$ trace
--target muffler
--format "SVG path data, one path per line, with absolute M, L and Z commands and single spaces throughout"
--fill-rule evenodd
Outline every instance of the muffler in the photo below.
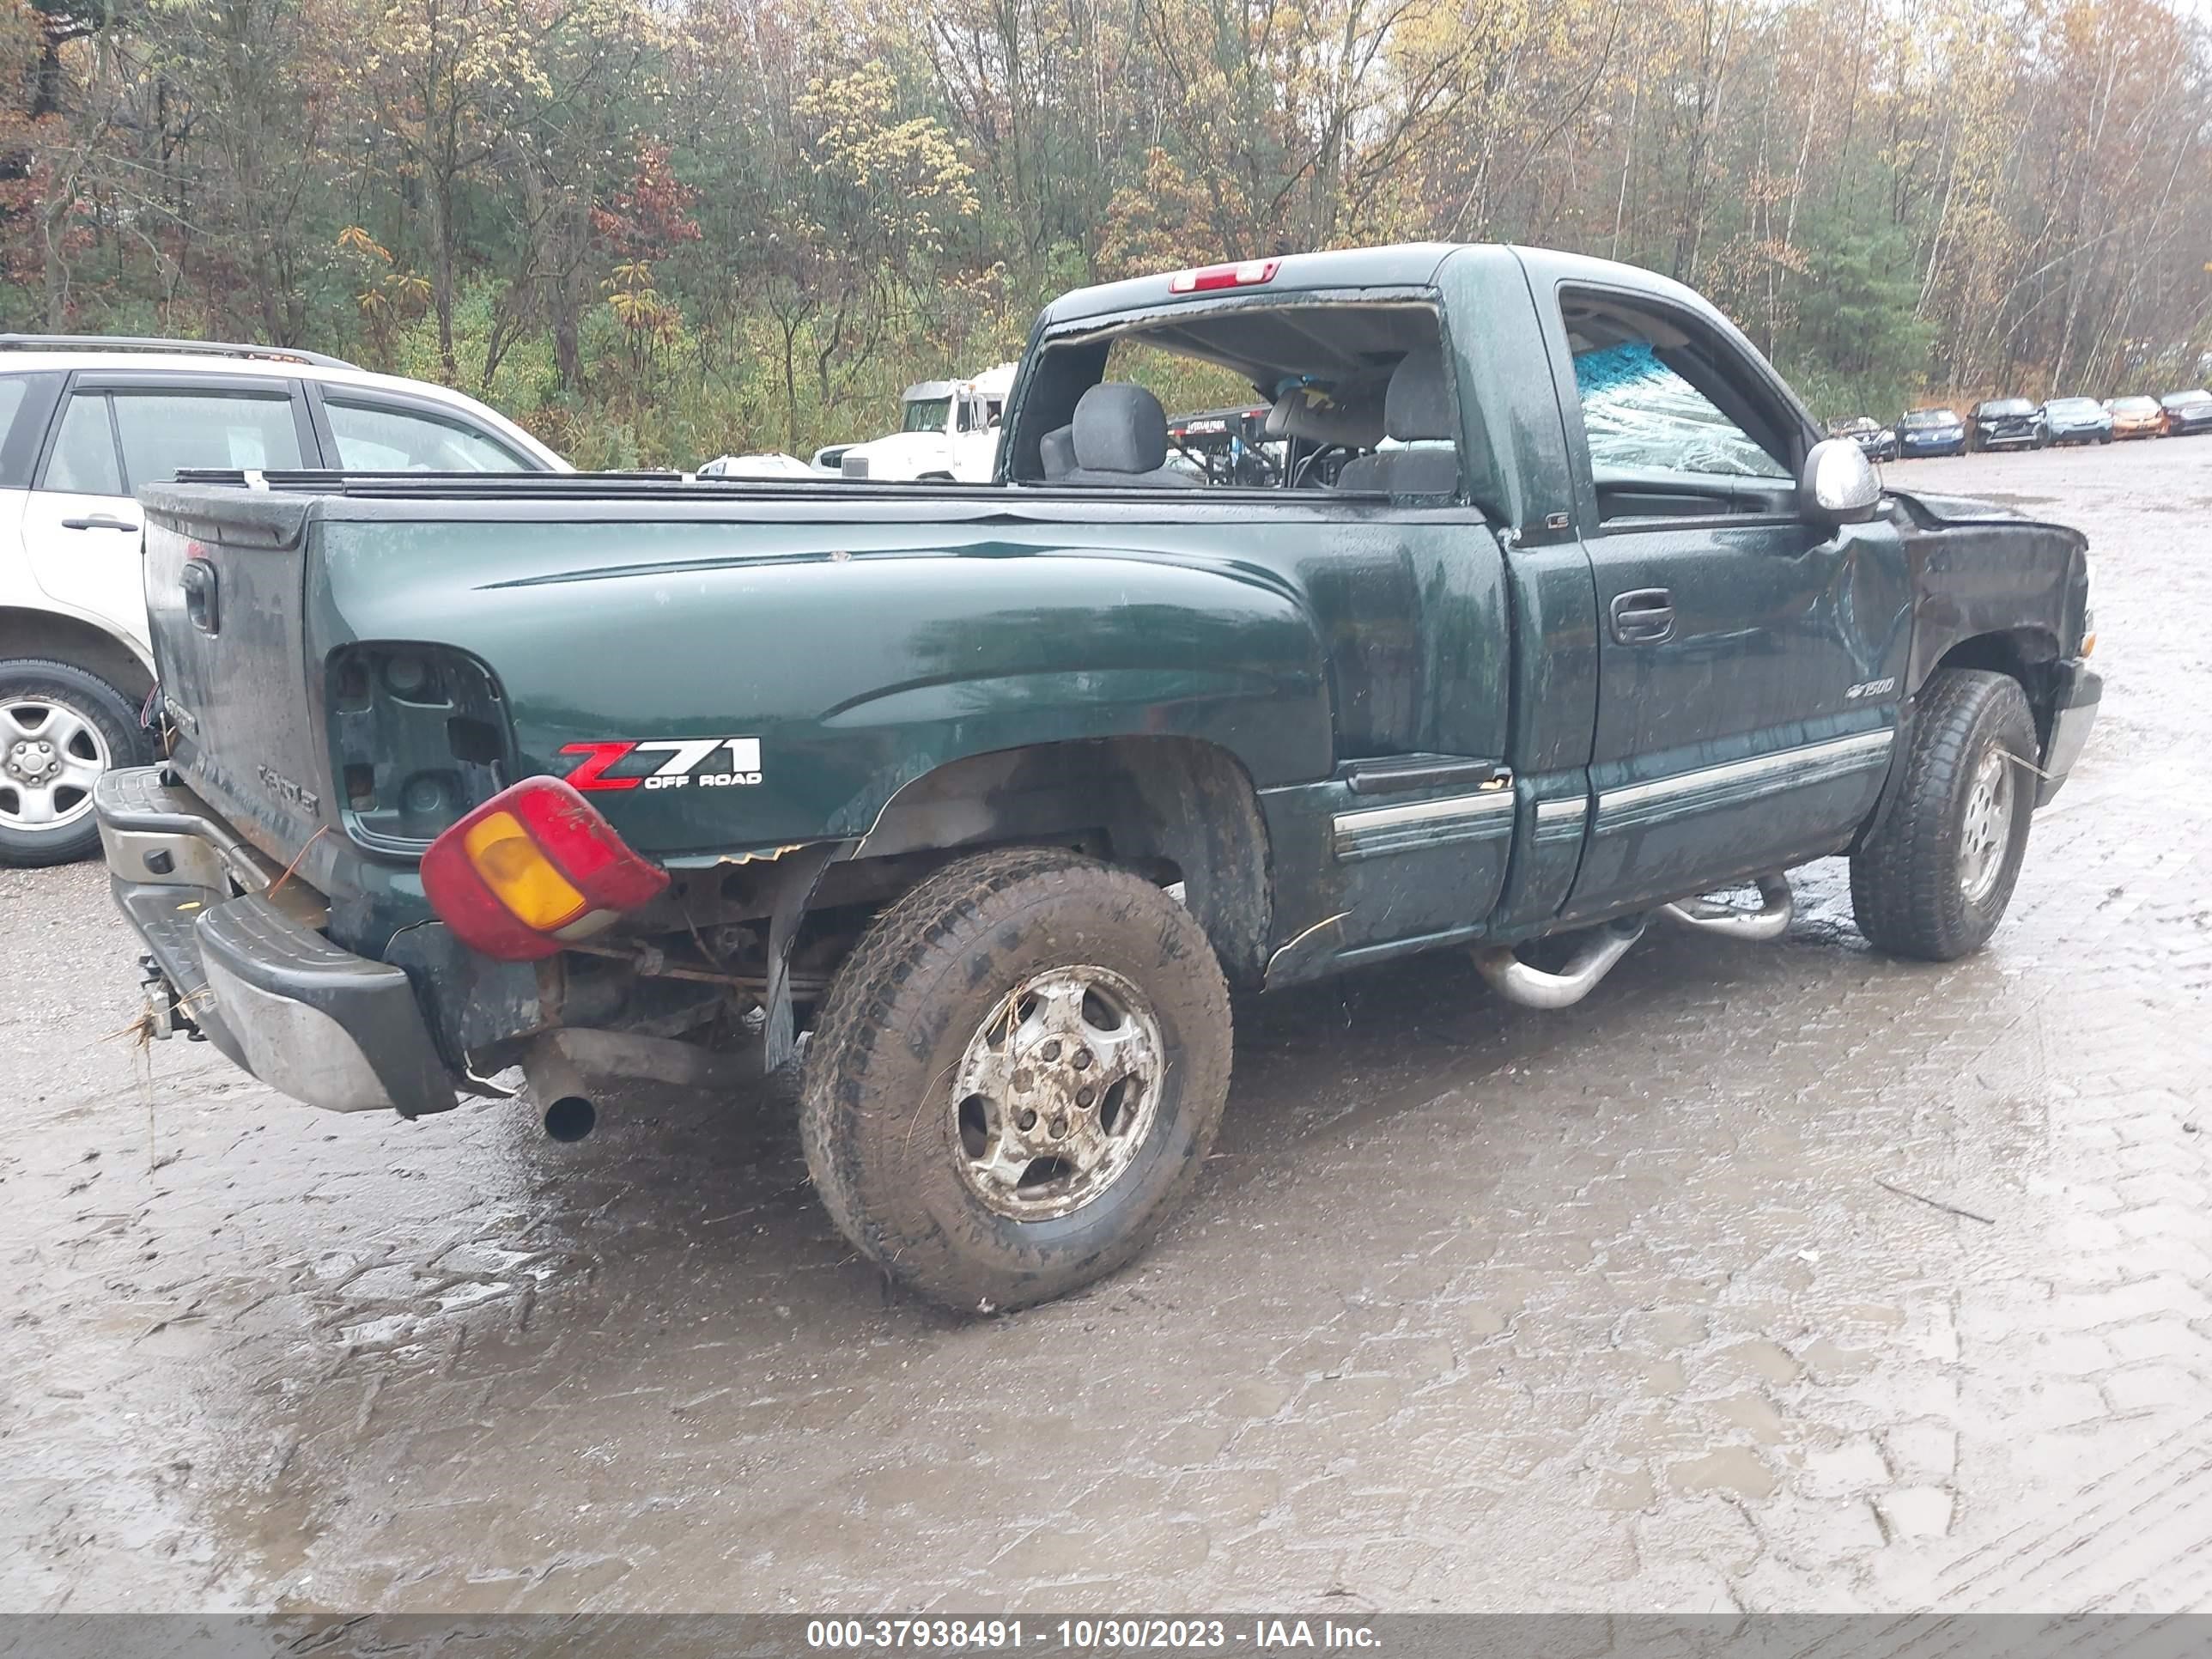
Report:
M 1479 949 L 1472 953 L 1477 969 L 1493 989 L 1511 1001 L 1533 1009 L 1554 1010 L 1571 1006 L 1583 1000 L 1641 937 L 1645 925 L 1644 916 L 1618 918 L 1595 927 L 1564 968 L 1556 973 L 1538 969 L 1521 961 L 1511 947 L 1500 946 Z
M 1778 872 L 1758 877 L 1756 883 L 1761 902 L 1757 909 L 1694 897 L 1660 906 L 1660 914 L 1677 924 L 1705 933 L 1746 941 L 1768 940 L 1782 935 L 1795 915 L 1792 891 L 1784 876 Z

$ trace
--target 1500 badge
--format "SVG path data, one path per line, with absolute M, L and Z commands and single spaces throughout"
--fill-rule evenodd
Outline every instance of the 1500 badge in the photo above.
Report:
M 762 781 L 760 740 L 753 737 L 735 738 L 599 741 L 565 744 L 558 754 L 579 757 L 565 779 L 581 792 L 755 786 Z

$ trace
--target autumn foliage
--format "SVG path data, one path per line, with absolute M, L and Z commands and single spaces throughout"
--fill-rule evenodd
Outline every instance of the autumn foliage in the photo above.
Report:
M 1037 305 L 1067 285 L 1217 258 L 1396 239 L 1511 240 L 1575 248 L 1652 265 L 1711 292 L 1830 414 L 1885 414 L 1921 393 L 2160 391 L 2194 381 L 2212 320 L 2212 66 L 2200 9 L 2166 0 L 879 0 L 842 8 L 764 0 L 0 0 L 0 321 L 9 326 L 243 337 L 318 347 L 478 391 L 587 464 L 691 463 L 726 449 L 810 447 L 881 430 L 905 381 L 976 368 L 1016 353 Z

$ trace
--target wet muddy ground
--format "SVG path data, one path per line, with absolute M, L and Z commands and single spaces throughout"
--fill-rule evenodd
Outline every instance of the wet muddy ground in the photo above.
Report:
M 2212 441 L 1893 467 L 1900 485 L 1988 492 L 2088 529 L 2099 554 L 2105 713 L 2074 782 L 2038 823 L 2013 914 L 1985 955 L 1944 969 L 1875 957 L 1850 927 L 1839 864 L 1802 872 L 1801 919 L 1777 945 L 1650 936 L 1583 1007 L 1547 1015 L 1504 1006 L 1453 955 L 1243 1006 L 1229 1126 L 1193 1209 L 1135 1268 L 1060 1305 L 977 1323 L 885 1300 L 811 1200 L 785 1100 L 732 1106 L 672 1091 L 632 1094 L 580 1146 L 550 1144 L 521 1108 L 487 1103 L 423 1123 L 331 1116 L 282 1101 L 198 1045 L 134 1048 L 132 949 L 95 867 L 0 874 L 0 1036 L 11 1123 L 0 1145 L 0 1608 L 566 1609 L 2212 1608 Z

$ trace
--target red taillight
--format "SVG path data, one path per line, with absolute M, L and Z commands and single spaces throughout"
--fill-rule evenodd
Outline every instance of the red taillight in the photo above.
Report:
M 1280 267 L 1279 259 L 1269 258 L 1215 265 L 1179 272 L 1170 278 L 1170 292 L 1177 295 L 1204 292 L 1268 283 Z
M 668 884 L 668 874 L 628 848 L 605 817 L 566 781 L 537 775 L 503 790 L 441 834 L 424 854 L 421 868 L 425 893 L 436 914 L 466 945 L 500 960 L 524 961 L 555 955 L 567 940 L 587 936 L 658 896 Z

